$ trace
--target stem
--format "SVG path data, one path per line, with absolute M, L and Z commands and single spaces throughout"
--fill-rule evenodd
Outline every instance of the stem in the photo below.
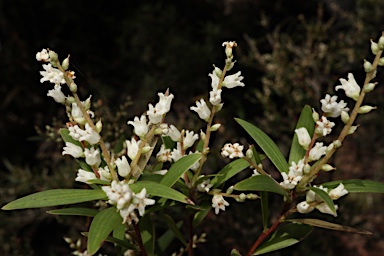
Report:
M 189 238 L 188 251 L 188 256 L 193 256 L 193 238 L 194 234 L 193 229 L 193 219 L 194 215 L 193 214 L 189 214 L 188 217 L 189 234 Z
M 144 245 L 142 241 L 142 239 L 139 227 L 137 224 L 133 224 L 133 225 L 137 239 L 137 242 L 139 246 L 141 253 L 142 256 L 147 256 L 147 255 Z
M 372 71 L 367 73 L 360 95 L 353 109 L 348 122 L 344 127 L 339 136 L 337 140 L 341 143 L 343 142 L 355 120 L 358 114 L 358 111 L 365 97 L 366 93 L 363 88 L 372 80 L 377 68 L 379 60 L 383 51 L 379 51 L 376 56 L 372 65 Z M 338 148 L 334 148 L 328 152 L 321 161 L 317 164 L 315 168 L 302 178 L 297 187 L 302 187 L 306 185 L 311 178 L 315 176 L 320 171 L 322 166 L 328 162 Z

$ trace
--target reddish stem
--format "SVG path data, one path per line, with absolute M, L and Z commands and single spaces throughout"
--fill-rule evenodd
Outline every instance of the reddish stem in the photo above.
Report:
M 137 224 L 133 224 L 134 229 L 136 234 L 137 240 L 137 242 L 139 246 L 141 253 L 142 256 L 147 256 L 147 255 L 144 245 L 142 241 L 140 230 L 138 225 Z

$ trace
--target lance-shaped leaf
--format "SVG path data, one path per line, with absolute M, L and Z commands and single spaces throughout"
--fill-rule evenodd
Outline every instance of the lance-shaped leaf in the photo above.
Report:
M 236 118 L 235 119 L 247 132 L 255 141 L 264 152 L 271 161 L 280 172 L 288 172 L 289 167 L 288 164 L 283 155 L 277 146 L 270 137 L 261 130 L 250 123 L 240 119 Z
M 320 199 L 324 201 L 333 213 L 336 214 L 336 209 L 332 199 L 331 198 L 328 194 L 328 193 L 323 190 L 319 188 L 313 187 L 311 187 L 310 190 L 314 192 Z
M 163 216 L 163 220 L 164 220 L 168 227 L 174 234 L 184 245 L 186 248 L 188 245 L 188 244 L 185 239 L 183 235 L 180 231 L 179 228 L 174 221 L 169 215 L 164 214 Z
M 312 111 L 310 106 L 306 105 L 303 109 L 300 116 L 296 126 L 296 129 L 303 127 L 306 128 L 310 136 L 313 136 L 314 129 L 315 123 L 312 117 Z M 292 161 L 296 163 L 305 156 L 306 151 L 299 143 L 297 134 L 294 132 L 293 140 L 292 141 L 288 163 L 291 163 Z
M 207 203 L 202 203 L 200 206 L 201 210 L 195 213 L 193 221 L 193 227 L 196 228 L 206 216 L 210 211 L 212 209 L 212 205 L 210 203 L 206 202 Z
M 350 193 L 384 193 L 384 183 L 370 180 L 359 180 L 355 179 L 357 180 L 341 180 L 329 182 L 322 184 L 324 187 L 331 188 L 331 189 L 336 187 L 341 183 L 343 184 L 346 190 Z
M 134 245 L 131 244 L 127 241 L 123 240 L 110 236 L 108 236 L 105 240 L 105 241 L 110 242 L 112 242 L 121 246 L 127 249 L 129 249 L 133 250 L 138 251 L 138 248 Z M 89 235 L 89 232 L 81 232 L 82 235 L 86 237 L 90 236 Z
M 171 243 L 172 241 L 175 237 L 174 233 L 169 229 L 166 232 L 157 239 L 157 244 L 160 252 L 162 252 L 166 251 L 166 250 Z M 182 221 L 178 221 L 176 225 L 176 226 L 179 230 L 183 224 L 183 222 Z
M 242 159 L 238 159 L 236 160 L 231 162 L 222 168 L 217 174 L 211 181 L 210 183 L 213 184 L 213 188 L 216 188 L 229 179 L 246 168 L 250 166 L 250 165 L 246 160 Z
M 170 187 L 172 187 L 181 176 L 183 174 L 191 168 L 196 162 L 200 160 L 202 154 L 198 153 L 194 153 L 183 157 L 174 163 L 170 168 L 161 181 L 160 184 Z
M 274 179 L 267 175 L 256 175 L 241 181 L 234 185 L 234 189 L 240 191 L 264 191 L 276 193 L 284 196 L 287 197 L 288 195 L 287 191 L 282 188 Z
M 146 251 L 147 255 L 154 255 L 155 239 L 155 233 L 154 224 L 149 214 L 148 214 L 141 218 L 138 224 L 139 226 L 142 242 Z
M 48 211 L 46 212 L 50 214 L 61 215 L 70 215 L 81 216 L 94 217 L 99 211 L 95 209 L 85 208 L 62 208 L 64 209 L 59 209 Z
M 162 184 L 157 183 L 149 181 L 139 181 L 137 182 L 129 185 L 132 190 L 136 193 L 138 193 L 144 188 L 146 188 L 147 193 L 152 196 L 156 196 L 170 199 L 184 203 L 190 204 L 194 203 L 183 194 L 178 191 L 171 188 Z
M 300 223 L 309 225 L 322 228 L 340 231 L 356 233 L 368 235 L 372 235 L 372 233 L 368 231 L 360 230 L 347 226 L 345 226 L 338 224 L 325 221 L 316 219 L 289 219 L 284 221 L 288 222 L 299 223 Z
M 89 231 L 88 236 L 87 250 L 89 254 L 93 255 L 98 251 L 111 232 L 114 230 L 117 225 L 123 221 L 121 215 L 117 211 L 115 207 L 111 207 L 101 211 L 96 215 L 92 221 Z
M 278 229 L 272 235 L 269 239 L 262 243 L 256 250 L 253 255 L 259 255 L 270 252 L 285 248 L 293 245 L 303 240 L 310 234 L 313 229 L 311 226 L 297 223 L 290 223 Z
M 69 189 L 55 189 L 53 190 L 49 190 L 36 193 L 26 196 L 9 203 L 1 208 L 4 210 L 11 210 L 31 208 L 49 207 L 52 206 L 65 205 L 79 203 L 96 200 L 102 199 L 106 199 L 106 194 L 101 190 Z

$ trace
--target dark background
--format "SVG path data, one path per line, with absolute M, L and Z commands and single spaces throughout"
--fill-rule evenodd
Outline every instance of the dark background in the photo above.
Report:
M 47 189 L 80 186 L 73 182 L 77 168 L 69 158 L 61 156 L 62 145 L 56 131 L 65 124 L 65 109 L 46 96 L 51 85 L 39 83 L 41 66 L 35 59 L 35 53 L 46 47 L 57 51 L 62 60 L 70 53 L 71 69 L 76 72 L 79 94 L 84 98 L 92 93 L 96 111 L 104 117 L 104 136 L 115 137 L 127 132 L 126 120 L 145 111 L 148 103 L 156 101 L 157 92 L 169 89 L 176 95 L 170 119 L 181 127 L 197 130 L 198 119 L 187 111 L 194 101 L 207 94 L 213 63 L 221 68 L 225 56 L 221 45 L 222 41 L 235 40 L 240 45 L 235 51 L 237 62 L 234 72 L 241 70 L 246 87 L 233 89 L 224 96 L 225 107 L 216 118 L 224 127 L 214 140 L 220 146 L 226 141 L 245 141 L 246 135 L 235 124 L 231 117 L 237 116 L 256 124 L 277 140 L 283 151 L 287 153 L 295 121 L 305 103 L 319 109 L 319 99 L 326 93 L 332 93 L 340 77 L 346 78 L 348 72 L 353 72 L 358 82 L 363 82 L 362 59 L 373 60 L 369 48 L 369 39 L 377 39 L 384 29 L 383 2 L 378 0 L 312 1 L 223 0 L 169 1 L 42 1 L 2 0 L 0 4 L 0 183 L 1 205 L 30 193 Z M 384 249 L 382 237 L 384 231 L 382 195 L 350 195 L 340 201 L 339 216 L 335 222 L 374 232 L 372 236 L 316 230 L 302 243 L 274 255 L 379 255 Z M 0 212 L 0 255 L 69 255 L 71 251 L 61 237 L 66 236 L 76 239 L 87 224 L 83 219 L 72 219 L 47 215 L 44 209 L 9 212 Z M 346 140 L 344 146 L 332 161 L 336 164 L 338 171 L 324 175 L 318 180 L 363 178 L 384 181 L 382 173 L 383 159 L 382 82 L 367 98 L 368 103 L 380 107 L 377 111 L 358 119 L 358 133 Z M 228 255 L 231 248 L 235 247 L 243 251 L 250 246 L 260 232 L 259 212 L 252 202 L 238 205 L 234 203 L 218 218 L 211 214 L 200 232 L 207 232 L 207 243 L 201 244 L 200 255 Z M 383 81 L 383 75 L 379 71 L 377 81 Z M 276 213 L 281 202 L 276 201 L 276 207 Z M 174 252 L 181 245 L 175 244 Z

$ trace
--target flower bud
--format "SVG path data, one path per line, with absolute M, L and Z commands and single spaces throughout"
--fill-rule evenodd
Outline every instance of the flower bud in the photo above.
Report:
M 328 164 L 324 164 L 323 166 L 322 164 L 321 170 L 328 172 L 329 171 L 335 170 L 336 169 L 332 166 Z
M 332 143 L 329 145 L 328 146 L 326 150 L 326 153 L 328 153 L 334 149 L 335 148 L 334 143 Z
M 366 60 L 364 60 L 364 64 L 363 65 L 365 72 L 369 73 L 370 72 L 373 70 L 372 64 L 368 61 Z
M 314 108 L 312 108 L 312 117 L 314 121 L 315 122 L 319 121 L 319 114 L 316 112 Z
M 231 186 L 226 190 L 226 194 L 232 194 L 234 187 L 235 186 Z
M 95 127 L 96 125 L 96 129 L 99 134 L 102 130 L 102 124 L 101 119 L 96 123 Z
M 220 78 L 222 74 L 222 70 L 219 68 L 215 66 L 214 67 L 214 71 L 216 75 L 216 76 Z
M 363 90 L 367 93 L 372 91 L 375 87 L 377 83 L 368 83 L 368 84 L 364 86 Z
M 200 131 L 200 136 L 201 140 L 205 141 L 204 140 L 206 139 L 206 135 L 201 129 Z
M 142 154 L 145 154 L 149 152 L 152 148 L 148 145 L 146 146 L 144 146 L 141 151 Z
M 51 50 L 49 50 L 50 61 L 53 67 L 57 67 L 58 58 L 58 54 L 55 52 Z
M 249 148 L 246 152 L 246 157 L 250 159 L 253 157 L 253 152 L 251 148 Z
M 378 64 L 380 66 L 384 66 L 384 57 L 383 57 L 379 59 Z
M 202 153 L 205 155 L 209 154 L 210 150 L 210 148 L 208 147 L 206 148 L 204 148 Z
M 73 82 L 72 82 L 69 87 L 70 91 L 74 93 L 78 92 L 77 91 L 77 85 Z
M 381 36 L 378 41 L 378 46 L 380 50 L 384 50 L 384 36 Z
M 304 173 L 309 173 L 311 169 L 311 167 L 308 163 L 306 164 L 305 165 L 303 169 Z
M 368 113 L 374 109 L 378 108 L 376 107 L 374 107 L 366 105 L 365 106 L 361 106 L 358 111 L 359 114 L 364 114 Z
M 348 121 L 349 121 L 350 117 L 348 113 L 346 111 L 342 111 L 341 114 L 341 119 L 345 125 Z
M 380 50 L 378 44 L 374 42 L 373 41 L 372 39 L 371 42 L 371 50 L 374 55 L 377 55 Z
M 247 199 L 254 200 L 259 198 L 259 196 L 255 194 L 249 193 L 251 194 L 247 194 Z
M 65 59 L 64 60 L 62 63 L 62 66 L 64 70 L 67 70 L 69 66 L 69 57 L 71 55 L 68 55 L 68 57 Z
M 74 97 L 70 96 L 68 96 L 66 100 L 66 102 L 71 106 L 73 102 L 74 104 L 76 101 Z
M 210 131 L 216 131 L 220 128 L 221 124 L 217 123 L 219 124 L 216 124 L 212 126 L 211 125 Z
M 359 125 L 355 126 L 351 126 L 349 130 L 348 131 L 348 135 L 351 135 L 352 134 L 357 130 L 358 126 Z
M 333 142 L 335 148 L 340 148 L 342 144 L 341 143 L 339 140 L 336 140 L 334 141 Z
M 217 112 L 218 112 L 222 109 L 223 105 L 223 103 L 219 104 L 214 106 L 214 107 L 216 111 Z

